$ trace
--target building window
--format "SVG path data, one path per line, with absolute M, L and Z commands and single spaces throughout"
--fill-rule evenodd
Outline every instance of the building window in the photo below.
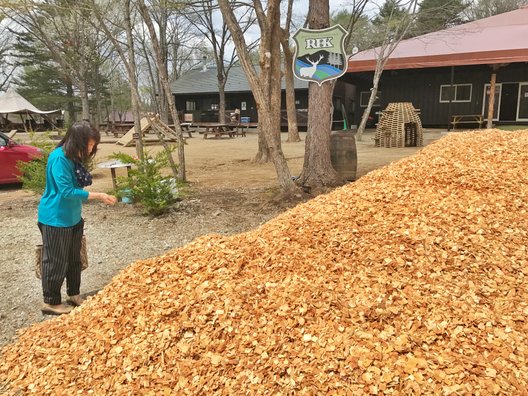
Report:
M 360 93 L 360 107 L 367 107 L 370 98 L 371 92 L 372 91 L 363 91 L 361 92 Z M 378 91 L 377 94 L 376 98 L 373 104 L 373 106 L 380 106 L 380 103 L 381 91 Z
M 219 109 L 219 105 L 217 103 L 213 103 L 212 105 L 211 103 L 211 110 L 217 110 Z
M 450 99 L 454 102 L 471 102 L 472 90 L 472 84 L 456 84 L 452 86 L 450 85 L 440 85 L 440 103 L 449 103 Z
M 196 110 L 196 103 L 193 101 L 186 101 L 186 110 L 187 112 Z

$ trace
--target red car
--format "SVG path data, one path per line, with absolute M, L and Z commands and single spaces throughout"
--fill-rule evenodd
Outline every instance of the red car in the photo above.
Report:
M 17 166 L 17 161 L 22 161 L 29 162 L 42 155 L 42 150 L 36 147 L 17 143 L 4 134 L 0 132 L 0 184 L 20 183 L 18 177 L 22 175 Z

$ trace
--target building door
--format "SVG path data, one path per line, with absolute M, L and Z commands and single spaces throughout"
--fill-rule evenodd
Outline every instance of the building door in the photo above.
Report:
M 501 94 L 502 84 L 498 83 L 495 87 L 495 95 L 493 115 L 493 120 L 498 122 L 500 115 L 500 110 Z M 486 120 L 488 116 L 488 104 L 489 100 L 490 84 L 485 84 L 484 89 L 484 97 L 482 114 Z
M 517 116 L 517 120 L 520 121 L 528 121 L 528 83 L 520 83 L 519 86 L 518 110 Z
M 519 90 L 519 83 L 502 83 L 501 95 L 500 116 L 500 121 L 517 121 L 517 110 Z

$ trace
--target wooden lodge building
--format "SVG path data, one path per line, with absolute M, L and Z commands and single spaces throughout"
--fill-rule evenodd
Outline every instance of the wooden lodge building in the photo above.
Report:
M 528 39 L 528 6 L 520 9 L 402 41 L 388 59 L 379 83 L 379 92 L 375 111 L 382 110 L 391 102 L 411 102 L 415 108 L 420 109 L 422 124 L 426 126 L 447 127 L 454 115 L 481 115 L 486 120 L 488 113 L 488 99 L 492 78 L 495 73 L 495 95 L 493 117 L 494 124 L 517 124 L 528 123 Z M 378 50 L 377 48 L 358 53 L 349 58 L 347 73 L 342 79 L 354 85 L 358 92 L 354 105 L 354 113 L 361 116 L 368 102 Z
M 184 114 L 182 121 L 207 122 L 218 122 L 218 116 L 219 98 L 218 93 L 217 68 L 205 68 L 190 71 L 172 83 L 172 89 L 177 109 Z M 258 123 L 258 116 L 255 102 L 249 84 L 241 67 L 236 66 L 231 68 L 225 88 L 226 98 L 226 111 L 227 115 L 236 109 L 240 109 L 240 119 L 247 118 L 252 123 Z M 294 78 L 298 124 L 300 128 L 306 127 L 307 123 L 308 99 L 308 82 Z M 338 82 L 335 90 L 335 94 L 339 93 L 335 100 L 337 104 L 334 120 L 342 120 L 341 112 L 336 110 L 341 108 L 341 97 L 349 97 L 351 103 L 353 99 L 353 86 L 344 82 Z M 285 94 L 285 84 L 283 80 L 282 85 L 282 117 L 281 124 L 283 128 L 287 127 L 286 103 Z
M 378 98 L 372 111 L 373 115 L 394 102 L 411 102 L 420 112 L 421 121 L 424 126 L 450 128 L 454 116 L 466 116 L 467 128 L 479 126 L 478 117 L 484 122 L 488 115 L 488 93 L 494 89 L 493 124 L 528 124 L 528 27 L 528 6 L 520 9 L 402 41 L 390 56 L 380 80 Z M 334 92 L 334 129 L 342 128 L 343 112 L 349 126 L 358 124 L 368 102 L 378 49 L 371 49 L 355 54 L 349 58 L 347 73 L 339 79 Z M 218 94 L 216 69 L 192 70 L 173 83 L 172 88 L 178 110 L 182 111 L 195 121 L 218 121 Z M 241 117 L 249 117 L 251 122 L 258 122 L 255 102 L 242 68 L 232 67 L 226 86 L 226 110 L 240 109 Z M 308 102 L 308 83 L 295 78 L 296 103 L 300 128 L 306 126 Z M 283 109 L 282 125 L 287 126 L 286 113 Z M 285 110 L 284 84 L 282 105 Z

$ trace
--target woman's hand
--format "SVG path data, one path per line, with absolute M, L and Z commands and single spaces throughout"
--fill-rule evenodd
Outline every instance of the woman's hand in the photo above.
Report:
M 104 203 L 111 205 L 115 204 L 117 202 L 117 198 L 115 196 L 104 193 L 90 192 L 89 193 L 88 199 L 96 199 Z

